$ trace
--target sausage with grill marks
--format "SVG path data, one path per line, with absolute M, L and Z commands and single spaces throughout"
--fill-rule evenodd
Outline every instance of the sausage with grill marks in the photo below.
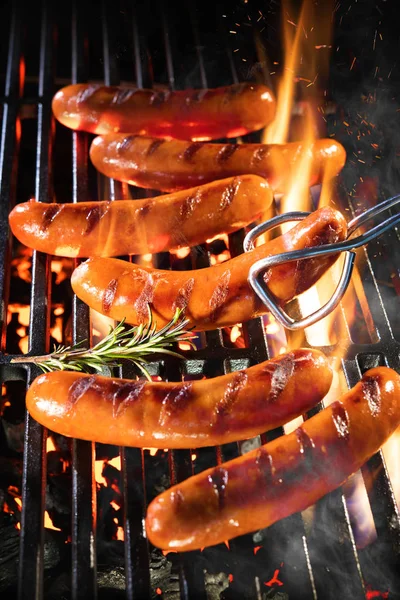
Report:
M 305 422 L 293 433 L 279 438 L 243 456 L 194 476 L 164 492 L 149 504 L 146 520 L 147 536 L 151 543 L 165 550 L 188 551 L 216 544 L 228 539 L 266 527 L 283 518 L 306 508 L 339 486 L 379 449 L 400 423 L 400 376 L 388 367 L 370 369 L 355 387 L 323 411 Z
M 250 437 L 279 426 L 310 409 L 326 395 L 331 384 L 332 373 L 326 358 L 319 350 L 300 349 L 244 370 L 206 380 L 174 383 L 134 381 L 70 372 L 54 372 L 37 377 L 27 393 L 27 407 L 33 417 L 43 425 L 60 434 L 109 444 L 166 448 L 191 448 L 226 443 Z
M 52 107 L 55 117 L 63 124 L 70 128 L 98 134 L 125 132 L 162 138 L 172 138 L 186 140 L 202 139 L 207 140 L 239 136 L 260 129 L 272 121 L 275 115 L 276 101 L 270 89 L 260 84 L 243 83 L 212 89 L 190 90 L 177 91 L 140 89 L 131 87 L 117 86 L 110 87 L 93 84 L 75 84 L 62 88 L 53 98 Z
M 193 246 L 222 233 L 229 233 L 241 228 L 262 216 L 272 203 L 272 191 L 266 181 L 254 175 L 245 175 L 214 182 L 198 187 L 168 195 L 140 200 L 126 200 L 110 202 L 84 202 L 77 204 L 48 204 L 32 201 L 17 205 L 9 215 L 9 221 L 13 233 L 22 243 L 37 250 L 54 255 L 74 257 L 103 256 L 154 253 L 186 246 Z
M 167 271 L 143 267 L 113 258 L 91 258 L 77 267 L 72 274 L 71 281 L 74 292 L 93 309 L 117 320 L 125 318 L 128 323 L 136 324 L 148 321 L 148 310 L 150 306 L 158 327 L 162 327 L 170 321 L 178 308 L 183 309 L 191 327 L 202 330 L 234 325 L 265 313 L 267 308 L 253 291 L 247 279 L 251 265 L 262 258 L 283 252 L 338 242 L 346 238 L 346 221 L 341 214 L 328 206 L 316 211 L 283 235 L 229 261 L 207 268 L 191 271 Z M 267 271 L 264 276 L 264 280 L 279 302 L 283 304 L 312 286 L 333 263 L 337 257 L 332 255 L 283 264 Z
M 344 166 L 346 155 L 345 150 L 339 142 L 331 139 L 322 139 L 308 145 L 304 142 L 294 142 L 282 145 L 252 144 L 220 144 L 196 142 L 168 141 L 146 137 L 120 134 L 111 134 L 96 137 L 91 144 L 90 157 L 95 167 L 102 173 L 110 177 L 142 187 L 170 191 L 191 187 L 227 177 L 244 174 L 254 174 L 265 178 L 276 192 L 284 192 L 289 189 L 292 177 L 307 152 L 310 156 L 311 166 L 309 180 L 310 186 L 321 181 L 323 176 L 330 178 L 335 176 Z

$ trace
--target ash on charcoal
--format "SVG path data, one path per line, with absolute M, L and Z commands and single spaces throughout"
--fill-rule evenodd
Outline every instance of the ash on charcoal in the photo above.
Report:
M 283 592 L 275 590 L 276 589 L 271 588 L 268 592 L 263 592 L 262 595 L 262 600 L 289 600 L 289 595 Z
M 207 600 L 220 600 L 221 596 L 221 593 L 229 587 L 229 575 L 223 572 L 217 573 L 208 573 L 206 570 L 204 573 L 205 585 L 207 596 Z
M 125 597 L 125 572 L 123 567 L 116 567 L 108 568 L 110 567 L 99 566 L 97 573 L 97 580 L 99 591 L 99 598 L 112 598 Z M 117 593 L 120 591 L 121 595 Z
M 152 551 L 150 555 L 150 578 L 152 589 L 156 589 L 159 588 L 164 591 L 167 587 L 170 580 L 171 573 L 172 567 L 172 563 L 167 557 L 163 555 L 161 551 L 155 548 Z

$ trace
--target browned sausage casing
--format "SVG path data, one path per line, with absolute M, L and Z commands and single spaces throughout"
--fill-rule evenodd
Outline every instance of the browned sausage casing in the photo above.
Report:
M 272 191 L 266 181 L 254 175 L 245 175 L 214 182 L 198 187 L 168 195 L 140 200 L 124 201 L 84 202 L 77 204 L 46 204 L 33 201 L 17 205 L 9 215 L 9 221 L 13 233 L 22 243 L 37 250 L 58 256 L 80 257 L 154 253 L 186 246 L 193 246 L 219 234 L 235 231 L 257 219 L 268 209 L 272 201 Z
M 346 222 L 339 212 L 327 207 L 314 212 L 285 234 L 247 253 L 226 262 L 201 270 L 172 272 L 142 267 L 113 258 L 91 258 L 77 267 L 72 274 L 71 281 L 74 292 L 92 308 L 117 320 L 125 318 L 128 323 L 135 324 L 148 321 L 148 310 L 149 304 L 159 328 L 171 320 L 177 308 L 184 309 L 186 318 L 195 329 L 204 330 L 233 325 L 265 313 L 266 308 L 253 291 L 247 280 L 250 266 L 259 259 L 286 251 L 341 241 L 346 237 Z M 280 303 L 285 303 L 313 285 L 338 257 L 329 256 L 288 263 L 267 271 L 263 278 Z
M 357 385 L 339 400 L 300 426 L 295 432 L 277 439 L 245 455 L 192 477 L 161 494 L 149 505 L 146 520 L 147 535 L 151 543 L 163 549 L 186 551 L 202 548 L 265 527 L 290 514 L 303 510 L 340 485 L 379 449 L 400 423 L 400 377 L 394 370 L 383 367 L 369 370 Z
M 300 349 L 241 371 L 207 380 L 172 383 L 123 380 L 71 372 L 54 372 L 42 375 L 35 379 L 27 394 L 27 407 L 33 417 L 43 425 L 60 434 L 109 444 L 166 448 L 191 448 L 226 443 L 251 437 L 278 426 L 307 411 L 321 400 L 329 390 L 332 374 L 327 359 L 320 351 Z
M 337 141 L 330 139 L 317 140 L 311 145 L 307 145 L 303 142 L 294 142 L 280 145 L 252 144 L 219 144 L 195 142 L 169 141 L 138 136 L 118 134 L 95 137 L 90 149 L 90 157 L 95 167 L 102 173 L 115 179 L 125 181 L 140 187 L 171 191 L 195 186 L 226 177 L 250 173 L 261 176 L 267 180 L 276 192 L 285 192 L 290 186 L 291 180 L 306 152 L 310 155 L 311 166 L 309 185 L 320 182 L 324 173 L 331 177 L 335 176 L 344 166 L 346 155 L 344 148 Z
M 173 91 L 165 90 L 150 90 L 119 86 L 110 87 L 93 84 L 75 84 L 62 88 L 53 98 L 52 106 L 55 117 L 62 123 L 68 127 L 99 134 L 114 132 L 124 132 L 166 138 L 172 138 L 186 140 L 201 139 L 206 140 L 239 136 L 262 128 L 274 119 L 276 103 L 271 90 L 262 84 L 242 83 L 229 86 L 210 89 Z

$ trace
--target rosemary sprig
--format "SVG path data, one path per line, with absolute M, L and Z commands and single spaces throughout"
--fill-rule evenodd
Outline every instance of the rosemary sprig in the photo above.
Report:
M 145 357 L 158 353 L 183 358 L 182 355 L 170 349 L 172 344 L 183 341 L 189 343 L 191 347 L 195 348 L 190 331 L 185 329 L 189 321 L 182 318 L 182 309 L 177 309 L 171 321 L 158 331 L 150 309 L 148 322 L 125 330 L 123 320 L 114 328 L 110 328 L 109 334 L 93 347 L 88 349 L 81 348 L 84 341 L 72 346 L 57 346 L 52 353 L 41 356 L 23 356 L 12 359 L 13 363 L 33 363 L 37 365 L 45 372 L 60 370 L 69 370 L 83 372 L 90 372 L 94 370 L 100 373 L 104 366 L 114 367 L 121 366 L 120 360 L 126 360 L 134 363 L 147 379 L 152 380 L 146 366 L 148 362 Z

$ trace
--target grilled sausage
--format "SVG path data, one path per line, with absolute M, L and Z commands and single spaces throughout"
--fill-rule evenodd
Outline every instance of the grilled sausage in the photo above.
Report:
M 110 177 L 142 187 L 166 191 L 173 191 L 198 185 L 226 177 L 250 173 L 264 177 L 277 192 L 285 192 L 290 186 L 291 178 L 305 152 L 309 152 L 311 161 L 310 178 L 310 186 L 321 181 L 323 173 L 329 173 L 330 178 L 338 173 L 344 165 L 346 156 L 344 148 L 337 141 L 330 139 L 319 140 L 308 146 L 303 142 L 294 142 L 282 145 L 250 144 L 218 144 L 195 142 L 170 141 L 124 134 L 111 134 L 96 137 L 91 144 L 90 157 L 95 167 L 102 173 Z
M 346 235 L 346 222 L 341 214 L 328 206 L 313 213 L 285 234 L 229 261 L 211 267 L 193 271 L 172 272 L 143 267 L 113 258 L 92 258 L 81 264 L 73 271 L 71 281 L 74 292 L 93 309 L 118 320 L 125 318 L 128 323 L 136 324 L 147 321 L 149 305 L 159 328 L 171 320 L 177 308 L 183 309 L 191 326 L 198 330 L 204 330 L 233 325 L 265 313 L 267 308 L 253 291 L 247 280 L 250 267 L 256 260 L 285 251 L 295 250 L 343 240 Z M 264 280 L 280 303 L 284 303 L 298 295 L 313 285 L 336 259 L 337 255 L 288 263 L 268 270 L 264 276 Z
M 246 225 L 260 217 L 269 207 L 272 201 L 272 191 L 266 181 L 252 174 L 215 182 L 169 195 L 141 200 L 105 202 L 85 202 L 77 204 L 46 204 L 33 201 L 17 205 L 9 215 L 9 221 L 13 233 L 22 243 L 37 250 L 55 255 L 74 257 L 91 256 L 115 256 L 127 254 L 155 253 L 184 246 L 193 246 L 221 233 L 229 233 Z
M 383 367 L 370 369 L 358 384 L 338 401 L 301 425 L 295 432 L 277 439 L 243 456 L 194 476 L 161 494 L 149 505 L 146 520 L 147 535 L 151 543 L 160 548 L 181 551 L 199 549 L 268 526 L 282 518 L 303 510 L 340 485 L 363 465 L 382 445 L 400 424 L 400 377 L 394 370 Z
M 129 87 L 109 87 L 92 84 L 77 84 L 64 87 L 54 96 L 52 106 L 54 115 L 60 122 L 68 127 L 99 134 L 114 132 L 124 132 L 163 138 L 173 138 L 185 140 L 206 140 L 239 136 L 262 128 L 274 119 L 276 104 L 271 90 L 262 84 L 242 83 L 213 89 L 173 91 L 165 90 L 148 90 Z
M 38 376 L 27 393 L 27 407 L 33 417 L 43 425 L 60 434 L 104 443 L 131 446 L 148 446 L 160 448 L 193 448 L 225 443 L 252 437 L 266 430 L 272 429 L 307 411 L 321 400 L 329 390 L 332 374 L 327 359 L 320 351 L 300 349 L 244 370 L 206 380 L 173 383 L 134 381 L 70 372 L 54 372 Z

